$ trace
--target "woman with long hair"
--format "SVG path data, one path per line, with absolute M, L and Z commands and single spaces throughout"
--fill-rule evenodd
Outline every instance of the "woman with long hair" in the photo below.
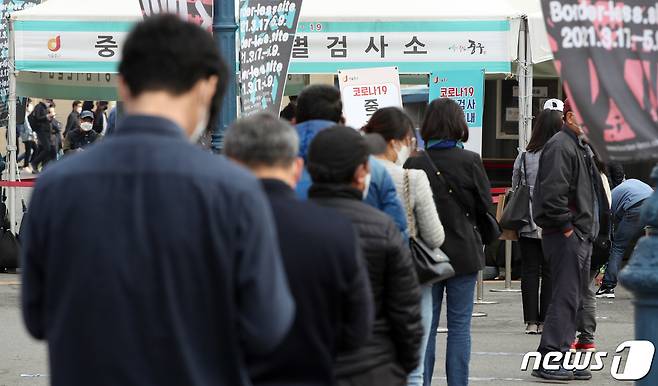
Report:
M 388 107 L 376 111 L 362 131 L 371 134 L 379 134 L 386 142 L 386 148 L 383 154 L 378 158 L 390 174 L 395 184 L 398 195 L 407 212 L 409 229 L 416 229 L 418 238 L 422 239 L 426 245 L 434 249 L 442 246 L 444 239 L 444 230 L 437 212 L 429 182 L 425 172 L 418 170 L 406 170 L 402 167 L 414 149 L 415 145 L 414 126 L 412 121 L 404 111 L 395 107 Z M 421 312 L 424 331 L 421 347 L 420 364 L 408 377 L 408 386 L 423 386 L 425 350 L 427 346 L 432 318 L 432 285 L 422 285 Z M 406 194 L 410 197 L 407 203 Z
M 435 202 L 445 233 L 445 239 L 442 249 L 449 257 L 456 273 L 454 277 L 433 285 L 433 315 L 425 358 L 424 384 L 430 386 L 434 369 L 436 334 L 444 291 L 447 299 L 447 322 L 448 328 L 446 362 L 447 382 L 451 386 L 468 384 L 471 341 L 470 333 L 474 292 L 478 270 L 483 269 L 484 251 L 482 240 L 477 227 L 478 219 L 483 219 L 492 203 L 489 182 L 479 154 L 464 149 L 463 143 L 468 140 L 469 134 L 463 110 L 455 101 L 443 98 L 435 100 L 428 106 L 421 128 L 421 134 L 426 150 L 419 155 L 409 159 L 405 165 L 406 168 L 424 170 L 429 179 Z
M 522 228 L 517 232 L 522 256 L 522 267 L 521 284 L 524 321 L 526 325 L 525 334 L 542 334 L 544 319 L 551 300 L 551 277 L 550 264 L 543 255 L 541 240 L 541 230 L 531 219 L 530 223 Z M 517 187 L 521 183 L 525 183 L 529 186 L 531 201 L 543 146 L 561 129 L 563 124 L 561 111 L 557 110 L 545 109 L 536 118 L 530 141 L 525 152 L 521 152 L 517 157 L 514 164 L 512 183 L 512 187 Z M 532 215 L 532 205 L 530 200 L 530 212 Z

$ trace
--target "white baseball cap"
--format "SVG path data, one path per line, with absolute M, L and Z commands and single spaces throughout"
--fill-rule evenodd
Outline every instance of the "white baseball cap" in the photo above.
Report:
M 548 109 L 563 112 L 564 107 L 564 103 L 561 100 L 557 99 L 550 99 L 545 102 L 543 109 Z

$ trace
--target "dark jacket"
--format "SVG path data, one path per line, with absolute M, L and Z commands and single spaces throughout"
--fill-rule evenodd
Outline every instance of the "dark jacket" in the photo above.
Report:
M 68 115 L 64 133 L 65 137 L 68 133 L 77 128 L 78 130 L 80 127 L 80 114 L 76 111 L 74 110 Z
M 89 145 L 95 142 L 99 135 L 93 130 L 85 131 L 79 128 L 74 129 L 67 134 L 64 141 L 63 149 L 65 153 L 70 151 L 79 149 L 84 148 Z
M 33 111 L 27 119 L 30 119 L 30 123 L 32 130 L 38 133 L 50 135 L 51 133 L 51 128 L 52 128 L 50 119 L 48 117 L 48 106 L 44 102 L 40 102 L 35 106 Z
M 181 129 L 171 121 L 156 117 L 134 116 L 126 118 L 114 137 L 74 157 L 65 158 L 45 171 L 37 182 L 26 219 L 22 267 L 23 271 L 22 301 L 25 324 L 32 337 L 48 340 L 52 386 L 85 385 L 126 385 L 249 385 L 244 355 L 270 352 L 283 340 L 294 318 L 294 304 L 288 288 L 270 208 L 258 181 L 243 169 L 188 142 Z M 76 241 L 62 246 L 58 235 L 65 226 L 75 230 Z
M 483 247 L 480 235 L 476 229 L 477 219 L 485 216 L 492 202 L 490 184 L 479 155 L 473 152 L 455 147 L 444 149 L 428 149 L 427 153 L 437 168 L 457 191 L 451 198 L 447 188 L 441 184 L 424 154 L 409 159 L 405 164 L 405 168 L 424 170 L 428 176 L 436 205 L 445 233 L 445 241 L 441 248 L 450 258 L 457 275 L 476 273 L 484 267 L 484 256 Z M 468 213 L 468 217 L 455 200 L 455 196 L 459 196 Z
M 333 208 L 345 216 L 351 219 L 357 231 L 362 252 L 366 260 L 375 306 L 375 320 L 372 338 L 360 349 L 341 353 L 336 363 L 336 373 L 339 378 L 345 378 L 363 373 L 375 367 L 389 363 L 397 363 L 408 373 L 418 366 L 419 358 L 419 350 L 423 332 L 420 309 L 420 288 L 408 248 L 403 242 L 401 234 L 390 217 L 378 210 L 362 202 L 361 192 L 348 186 L 326 185 L 313 184 L 308 196 L 320 205 Z
M 599 204 L 595 187 L 600 178 L 592 159 L 592 154 L 587 145 L 569 128 L 564 127 L 561 131 L 552 137 L 546 144 L 543 149 L 533 196 L 533 212 L 535 221 L 543 230 L 545 234 L 565 232 L 573 229 L 581 239 L 588 239 L 592 241 L 596 238 L 599 230 L 597 205 L 605 205 L 605 202 Z
M 295 321 L 287 337 L 274 352 L 265 356 L 252 356 L 248 358 L 250 375 L 254 385 L 307 386 L 329 386 L 335 384 L 333 366 L 338 350 L 358 349 L 370 337 L 374 315 L 372 296 L 368 275 L 358 243 L 355 231 L 350 220 L 329 209 L 321 207 L 311 202 L 298 200 L 293 190 L 282 181 L 265 179 L 262 183 L 271 205 L 277 228 L 282 257 L 289 283 L 296 305 Z

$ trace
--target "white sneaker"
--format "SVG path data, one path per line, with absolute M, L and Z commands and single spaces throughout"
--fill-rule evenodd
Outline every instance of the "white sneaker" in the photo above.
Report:
M 529 334 L 534 335 L 538 334 L 538 328 L 537 324 L 533 323 L 527 323 L 525 331 L 525 334 Z

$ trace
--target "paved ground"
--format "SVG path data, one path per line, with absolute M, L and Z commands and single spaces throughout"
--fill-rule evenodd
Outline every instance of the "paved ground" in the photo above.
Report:
M 519 370 L 523 355 L 537 347 L 539 337 L 523 335 L 524 327 L 521 316 L 521 298 L 519 293 L 491 293 L 488 289 L 504 287 L 502 282 L 486 282 L 485 300 L 494 300 L 500 303 L 493 305 L 476 305 L 476 311 L 485 312 L 489 316 L 474 319 L 471 371 L 471 385 L 513 386 L 534 385 L 539 383 L 537 379 Z M 48 369 L 45 346 L 27 336 L 21 321 L 18 302 L 19 284 L 17 275 L 0 275 L 0 386 L 19 385 L 48 385 Z M 598 305 L 598 341 L 599 349 L 612 353 L 618 344 L 633 337 L 633 310 L 629 293 L 619 289 L 616 300 L 599 300 Z M 446 385 L 444 365 L 446 333 L 438 335 L 437 350 L 437 363 L 433 385 Z M 595 373 L 592 382 L 571 382 L 580 385 L 615 385 L 620 383 L 610 376 L 609 368 L 611 361 L 607 360 L 605 369 L 601 372 Z M 441 326 L 445 326 L 445 319 L 441 319 Z M 519 284 L 515 282 L 514 287 L 519 289 Z

